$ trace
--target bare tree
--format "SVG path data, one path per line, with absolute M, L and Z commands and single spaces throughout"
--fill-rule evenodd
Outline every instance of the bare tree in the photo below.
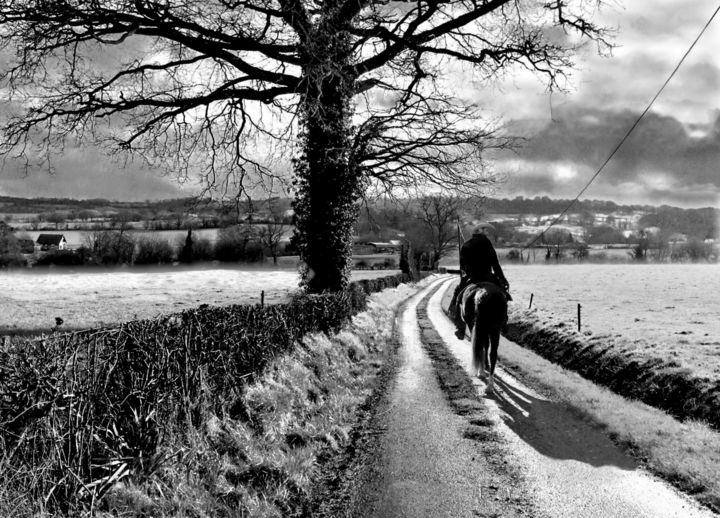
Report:
M 546 261 L 549 261 L 553 256 L 559 262 L 563 255 L 563 247 L 574 242 L 570 231 L 554 228 L 549 231 L 542 234 L 541 241 L 546 249 Z
M 263 223 L 258 224 L 258 238 L 263 245 L 269 252 L 273 260 L 273 264 L 277 264 L 277 259 L 279 254 L 281 241 L 287 228 L 284 216 L 277 204 L 276 200 L 268 199 L 268 208 L 269 212 L 267 217 Z
M 422 198 L 416 202 L 415 217 L 420 226 L 413 229 L 409 233 L 412 246 L 416 254 L 426 254 L 428 266 L 432 269 L 437 269 L 440 260 L 456 247 L 458 238 L 457 227 L 461 211 L 474 201 L 463 196 L 429 195 Z
M 544 77 L 551 88 L 557 86 L 580 39 L 589 38 L 605 45 L 604 32 L 589 20 L 601 0 L 422 0 L 412 3 L 348 0 L 118 0 L 103 2 L 79 0 L 6 0 L 0 8 L 0 49 L 13 58 L 0 69 L 7 121 L 0 151 L 31 166 L 36 159 L 51 167 L 52 154 L 77 141 L 98 142 L 189 178 L 201 177 L 207 187 L 240 198 L 259 185 L 271 188 L 280 177 L 259 155 L 276 156 L 296 141 L 293 184 L 299 248 L 306 265 L 304 284 L 310 291 L 339 290 L 348 282 L 352 226 L 357 213 L 357 201 L 373 184 L 388 189 L 434 185 L 451 190 L 475 190 L 485 148 L 506 145 L 485 122 L 476 124 L 477 107 L 466 107 L 442 91 L 442 71 L 451 61 L 469 67 L 481 83 L 520 65 Z
M 54 211 L 54 212 L 45 213 L 42 216 L 46 221 L 55 225 L 55 229 L 58 230 L 61 223 L 66 223 L 66 215 L 61 212 Z

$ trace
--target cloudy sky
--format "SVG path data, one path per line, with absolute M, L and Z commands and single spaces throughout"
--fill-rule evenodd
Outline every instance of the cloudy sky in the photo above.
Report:
M 497 194 L 502 197 L 548 195 L 552 197 L 573 198 L 607 158 L 659 89 L 717 7 L 717 0 L 625 0 L 624 6 L 605 9 L 600 18 L 606 25 L 617 28 L 614 50 L 610 58 L 600 58 L 591 46 L 578 56 L 568 92 L 548 94 L 530 78 L 514 79 L 492 94 L 492 105 L 502 113 L 511 132 L 526 136 L 527 140 L 518 153 L 497 158 L 495 169 L 506 174 L 508 182 L 499 187 Z M 623 203 L 669 204 L 687 207 L 720 206 L 720 51 L 720 14 L 710 26 L 634 133 L 583 196 L 587 199 L 608 199 Z
M 612 57 L 599 57 L 591 44 L 576 57 L 576 67 L 566 91 L 549 94 L 537 79 L 519 73 L 492 87 L 474 85 L 467 81 L 463 96 L 484 106 L 490 116 L 502 116 L 510 132 L 526 137 L 524 145 L 517 152 L 493 158 L 493 168 L 507 178 L 494 195 L 504 197 L 545 195 L 564 198 L 574 197 L 599 167 L 658 90 L 716 8 L 719 0 L 625 0 L 623 5 L 613 3 L 600 12 L 598 22 L 617 29 Z M 607 199 L 622 203 L 668 204 L 689 207 L 720 206 L 720 52 L 720 17 L 715 20 L 637 130 L 585 194 L 587 199 Z M 55 160 L 56 174 L 51 176 L 42 171 L 31 171 L 27 177 L 9 165 L 0 171 L 0 194 L 139 200 L 192 194 L 192 185 L 181 186 L 137 164 L 119 164 L 91 148 L 75 149 Z

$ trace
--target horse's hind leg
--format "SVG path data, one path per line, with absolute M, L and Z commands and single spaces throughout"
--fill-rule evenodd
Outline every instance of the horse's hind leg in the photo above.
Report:
M 488 386 L 489 390 L 493 390 L 494 378 L 494 371 L 496 366 L 500 335 L 500 330 L 493 330 L 490 334 L 490 342 L 488 364 L 489 375 L 489 379 Z
M 485 376 L 486 362 L 486 353 L 488 346 L 488 337 L 486 332 L 480 330 L 480 326 L 476 325 L 473 328 L 471 337 L 473 352 L 473 368 L 476 375 L 481 376 Z

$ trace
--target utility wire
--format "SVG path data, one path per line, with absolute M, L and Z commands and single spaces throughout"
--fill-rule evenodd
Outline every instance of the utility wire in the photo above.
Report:
M 578 202 L 580 197 L 600 174 L 633 132 L 675 75 L 687 57 L 714 19 L 720 10 L 720 3 L 702 29 L 682 57 L 666 80 L 646 107 L 600 167 L 594 174 L 582 189 L 561 213 L 539 234 L 527 245 L 522 250 L 530 249 L 534 244 L 544 236 L 547 231 L 560 221 L 565 214 Z

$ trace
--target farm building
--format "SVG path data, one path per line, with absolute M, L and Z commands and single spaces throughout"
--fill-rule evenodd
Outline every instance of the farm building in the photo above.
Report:
M 387 254 L 392 254 L 399 253 L 402 247 L 401 241 L 393 240 L 389 242 L 355 242 L 353 246 L 353 254 L 358 255 Z
M 402 246 L 400 242 L 394 242 L 370 242 L 366 244 L 374 251 L 371 253 L 395 253 L 399 252 Z
M 41 251 L 58 250 L 62 250 L 66 249 L 67 245 L 67 241 L 63 234 L 40 234 L 36 241 L 36 245 Z

